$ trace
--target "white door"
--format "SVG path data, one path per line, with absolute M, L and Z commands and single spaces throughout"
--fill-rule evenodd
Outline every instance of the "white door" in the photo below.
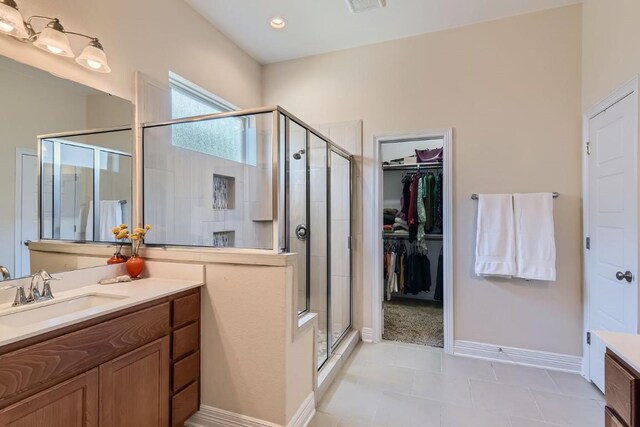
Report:
M 18 184 L 19 188 L 16 213 L 16 256 L 14 277 L 22 277 L 31 274 L 29 250 L 27 244 L 30 241 L 34 241 L 38 240 L 37 231 L 37 221 L 38 217 L 37 206 L 38 189 L 37 180 L 37 156 L 32 154 L 22 152 L 18 154 L 19 176 L 20 181 Z
M 588 258 L 590 331 L 604 330 L 633 333 L 638 331 L 637 264 L 637 167 L 636 117 L 635 96 L 628 96 L 590 120 L 589 125 L 590 148 L 589 163 L 589 224 L 590 250 Z M 600 389 L 604 391 L 604 343 L 592 333 L 589 351 L 590 378 Z

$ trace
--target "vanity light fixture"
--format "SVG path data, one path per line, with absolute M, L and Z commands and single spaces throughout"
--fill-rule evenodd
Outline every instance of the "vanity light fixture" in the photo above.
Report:
M 93 38 L 76 59 L 76 62 L 82 66 L 91 70 L 103 73 L 109 73 L 111 70 L 107 62 L 107 58 L 102 46 L 97 38 Z
M 60 56 L 71 58 L 76 57 L 70 45 L 68 34 L 83 37 L 90 40 L 76 60 L 78 64 L 92 71 L 104 73 L 109 73 L 111 70 L 108 64 L 107 57 L 101 44 L 97 38 L 80 33 L 65 30 L 58 18 L 36 15 L 30 17 L 25 21 L 18 9 L 15 0 L 0 0 L 0 31 L 19 40 L 30 43 L 42 50 Z M 34 30 L 32 23 L 34 19 L 48 20 L 48 24 L 39 33 Z
M 271 27 L 278 30 L 283 29 L 286 27 L 287 23 L 286 19 L 285 19 L 281 17 L 273 17 L 270 22 Z
M 18 9 L 16 2 L 13 0 L 0 0 L 0 32 L 19 38 L 29 38 L 29 33 L 27 29 L 22 16 Z
M 70 45 L 69 39 L 58 19 L 54 19 L 44 28 L 40 34 L 36 35 L 34 41 L 32 42 L 34 46 L 53 54 L 65 57 L 75 57 Z

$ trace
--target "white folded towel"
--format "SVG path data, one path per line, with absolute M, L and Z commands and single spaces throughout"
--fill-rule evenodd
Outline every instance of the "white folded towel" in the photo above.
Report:
M 487 275 L 511 277 L 516 274 L 516 255 L 514 230 L 513 198 L 511 194 L 493 194 L 487 195 L 483 194 L 479 196 L 478 205 L 476 253 L 475 274 L 483 276 Z
M 556 281 L 556 249 L 554 237 L 553 199 L 553 193 L 533 193 L 531 194 L 514 194 L 514 209 L 516 236 L 517 270 L 516 277 L 532 280 Z

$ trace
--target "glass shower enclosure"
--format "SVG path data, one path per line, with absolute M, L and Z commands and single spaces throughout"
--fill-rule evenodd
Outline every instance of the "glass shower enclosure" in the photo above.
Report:
M 304 122 L 280 107 L 266 107 L 256 109 L 199 116 L 143 125 L 143 202 L 144 222 L 154 224 L 154 231 L 144 243 L 148 245 L 223 248 L 249 252 L 294 253 L 298 256 L 295 300 L 299 317 L 313 312 L 320 318 L 316 340 L 318 369 L 322 367 L 351 328 L 352 298 L 351 251 L 351 179 L 352 155 Z
M 130 128 L 115 128 L 100 130 L 69 132 L 62 134 L 43 136 L 39 138 L 38 152 L 40 160 L 39 169 L 41 188 L 40 201 L 40 238 L 72 241 L 115 242 L 111 230 L 113 226 L 124 223 L 131 224 L 132 176 L 132 156 L 130 152 L 132 133 Z

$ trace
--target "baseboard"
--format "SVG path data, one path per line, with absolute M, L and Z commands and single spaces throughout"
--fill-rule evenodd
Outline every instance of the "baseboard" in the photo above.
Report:
M 315 414 L 315 397 L 312 391 L 303 402 L 296 413 L 286 427 L 305 427 L 308 425 Z
M 456 340 L 454 343 L 454 355 L 471 357 L 494 361 L 543 368 L 581 374 L 582 357 L 548 352 L 494 345 L 490 344 Z
M 361 333 L 361 337 L 363 342 L 371 343 L 374 342 L 373 335 L 373 328 L 363 327 Z
M 282 425 L 273 423 L 244 415 L 201 404 L 200 410 L 184 424 L 189 427 L 283 427 Z M 315 412 L 315 401 L 314 394 L 312 391 L 307 397 L 286 427 L 306 427 L 314 416 Z

